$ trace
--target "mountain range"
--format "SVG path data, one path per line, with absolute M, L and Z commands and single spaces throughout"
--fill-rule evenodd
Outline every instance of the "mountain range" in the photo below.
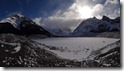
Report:
M 120 31 L 120 17 L 118 17 L 114 19 L 110 19 L 109 17 L 105 16 L 104 15 L 102 19 L 98 19 L 95 17 L 87 19 L 81 22 L 81 24 L 73 31 L 72 35 L 79 36 L 80 36 L 91 33 L 96 33 L 111 32 Z
M 82 21 L 79 25 L 74 31 L 70 33 L 69 30 L 68 32 L 66 28 L 66 30 L 58 28 L 59 29 L 51 29 L 43 27 L 38 25 L 30 19 L 20 14 L 14 14 L 6 18 L 1 21 L 0 22 L 0 33 L 11 33 L 21 35 L 27 35 L 25 36 L 40 34 L 40 35 L 53 36 L 53 35 L 56 36 L 79 36 L 77 37 L 84 36 L 95 35 L 99 33 L 110 32 L 116 32 L 120 31 L 120 17 L 118 17 L 114 19 L 110 19 L 109 17 L 105 16 L 104 15 L 102 19 L 98 19 L 95 17 L 87 19 Z

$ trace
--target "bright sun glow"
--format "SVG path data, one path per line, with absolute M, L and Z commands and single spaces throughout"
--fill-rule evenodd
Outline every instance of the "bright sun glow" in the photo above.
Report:
M 80 15 L 81 16 L 79 17 L 84 19 L 92 17 L 92 9 L 91 8 L 87 6 L 82 6 L 84 7 L 77 7 L 79 8 L 78 11 Z

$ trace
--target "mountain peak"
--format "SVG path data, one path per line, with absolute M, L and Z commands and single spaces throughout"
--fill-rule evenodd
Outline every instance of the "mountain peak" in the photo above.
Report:
M 110 18 L 104 15 L 103 14 L 102 20 L 105 21 L 110 21 Z
M 12 13 L 14 14 L 10 14 L 9 17 L 19 17 L 17 18 L 22 17 L 23 17 L 25 16 L 20 13 Z
M 95 16 L 92 18 L 97 19 Z
M 48 35 L 48 36 L 52 34 L 50 33 L 40 26 L 38 25 L 29 18 L 26 17 L 21 14 L 17 13 L 14 14 L 11 14 L 10 16 L 6 18 L 1 21 L 0 22 L 0 26 L 3 26 L 1 27 L 0 28 L 0 32 L 3 33 L 14 33 L 12 32 L 16 33 L 14 32 L 18 33 L 14 30 L 17 30 L 21 32 L 22 34 L 27 35 L 32 35 L 37 34 Z M 12 28 L 12 31 L 9 30 L 11 30 Z M 9 29 L 8 28 L 9 26 Z M 4 29 L 6 30 L 3 30 Z
M 95 17 L 87 19 L 82 21 L 80 25 L 74 30 L 72 34 L 75 36 L 86 36 L 84 35 L 89 36 L 87 35 L 92 36 L 88 34 L 91 33 L 98 33 L 107 32 L 120 31 L 120 18 L 119 17 L 115 19 L 112 19 L 106 16 L 102 16 L 104 17 L 102 19 L 98 19 Z M 92 35 L 96 36 L 93 34 L 92 34 Z
M 1 21 L 0 22 L 1 23 L 5 23 L 6 22 L 11 24 L 15 27 L 19 29 L 20 28 L 18 28 L 21 22 L 27 19 L 21 14 L 19 13 L 14 13 L 12 14 L 11 14 L 6 18 Z

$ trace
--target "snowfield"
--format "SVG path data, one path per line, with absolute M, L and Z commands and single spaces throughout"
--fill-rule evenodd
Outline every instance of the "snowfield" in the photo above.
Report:
M 37 42 L 40 43 L 44 44 L 48 46 L 53 47 L 53 46 L 59 49 L 60 49 L 62 50 L 53 49 L 55 50 L 48 49 L 51 51 L 61 57 L 67 59 L 75 60 L 79 60 L 79 61 L 87 58 L 91 53 L 92 52 L 99 49 L 104 47 L 108 45 L 109 44 L 113 43 L 119 40 L 120 39 L 108 38 L 103 38 L 87 37 L 75 37 L 77 38 L 73 37 L 68 37 L 66 38 L 54 38 L 38 39 L 32 39 L 32 40 Z M 112 48 L 110 47 L 108 50 L 109 50 Z

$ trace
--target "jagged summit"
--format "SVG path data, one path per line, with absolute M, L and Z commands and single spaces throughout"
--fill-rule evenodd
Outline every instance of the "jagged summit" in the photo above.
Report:
M 11 14 L 7 17 L 24 17 L 24 15 L 20 13 L 14 13 L 12 14 Z
M 38 25 L 30 19 L 20 14 L 14 14 L 10 15 L 10 16 L 6 18 L 1 21 L 0 22 L 0 33 L 12 33 L 17 34 L 30 35 L 39 34 L 46 35 L 50 36 L 52 34 L 50 33 L 40 26 Z
M 19 13 L 11 13 L 13 14 L 9 14 L 6 18 L 14 18 L 12 17 L 20 18 L 25 17 L 23 14 Z
M 102 20 L 107 21 L 111 20 L 110 19 L 110 18 L 104 15 L 103 14 Z
M 72 35 L 74 35 L 78 36 L 85 35 L 87 33 L 97 33 L 106 32 L 119 31 L 120 29 L 120 17 L 114 18 L 116 19 L 110 19 L 109 17 L 105 16 L 104 15 L 102 19 L 98 19 L 95 17 L 87 19 L 81 22 L 81 24 L 73 31 Z
M 116 23 L 120 23 L 120 17 L 114 18 L 116 19 L 111 19 L 108 17 L 104 15 L 102 18 L 103 21 L 105 21 L 109 22 L 113 24 Z
M 7 22 L 13 25 L 15 28 L 20 29 L 20 27 L 19 27 L 22 21 L 27 21 L 34 22 L 32 21 L 28 18 L 27 18 L 21 14 L 19 13 L 14 13 L 16 14 L 12 14 L 10 15 L 6 18 L 1 21 L 1 23 L 3 23 Z M 31 22 L 30 24 L 32 24 Z

